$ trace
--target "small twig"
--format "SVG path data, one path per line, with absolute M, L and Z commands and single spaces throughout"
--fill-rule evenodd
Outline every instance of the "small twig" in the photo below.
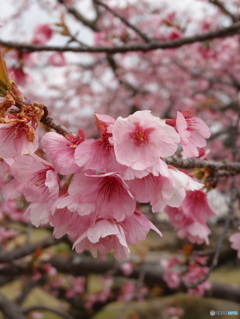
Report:
M 64 0 L 56 0 L 65 7 L 69 14 L 70 13 L 72 15 L 79 21 L 86 26 L 91 28 L 94 31 L 99 31 L 99 28 L 96 22 L 96 20 L 92 20 L 88 19 L 82 14 L 77 10 L 75 8 L 71 8 L 66 5 Z
M 145 271 L 143 265 L 142 265 L 139 272 L 139 276 L 137 281 L 135 287 L 134 291 L 132 293 L 131 298 L 128 299 L 119 310 L 116 315 L 114 319 L 121 319 L 125 311 L 129 306 L 130 302 L 134 300 L 135 296 L 136 297 L 139 290 L 143 285 L 144 281 Z
M 118 13 L 114 10 L 112 9 L 106 4 L 99 0 L 94 0 L 94 2 L 100 6 L 104 7 L 104 8 L 118 18 L 127 26 L 135 32 L 141 38 L 146 42 L 150 42 L 151 41 L 149 37 L 138 28 L 131 23 L 124 17 Z
M 48 117 L 44 118 L 41 122 L 42 123 L 50 128 L 55 130 L 57 133 L 61 134 L 65 135 L 63 134 L 68 134 L 69 132 L 64 126 L 60 124 L 55 122 L 52 117 Z
M 209 2 L 218 7 L 226 16 L 230 17 L 233 22 L 239 21 L 237 20 L 240 18 L 231 13 L 221 1 L 217 0 L 209 0 Z

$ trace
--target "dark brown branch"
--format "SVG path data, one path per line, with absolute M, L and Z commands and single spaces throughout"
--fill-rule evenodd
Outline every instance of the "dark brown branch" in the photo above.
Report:
M 32 292 L 33 288 L 36 287 L 39 282 L 40 281 L 35 281 L 31 280 L 26 282 L 24 280 L 24 285 L 21 291 L 21 294 L 15 299 L 15 303 L 19 304 L 17 305 L 22 305 L 23 303 L 31 292 Z
M 50 260 L 46 261 L 56 268 L 58 272 L 75 276 L 86 276 L 90 274 L 108 275 L 117 276 L 125 276 L 121 269 L 121 264 L 111 260 L 104 261 L 100 260 L 94 260 L 90 258 L 81 257 L 77 256 L 76 258 L 65 259 L 56 257 Z M 164 295 L 168 295 L 173 294 L 179 291 L 186 292 L 188 288 L 182 282 L 180 288 L 174 290 L 169 288 L 163 279 L 163 274 L 158 265 L 146 264 L 139 266 L 135 266 L 132 273 L 127 278 L 138 279 L 141 271 L 144 271 L 144 283 L 149 286 L 160 286 L 164 293 Z M 216 282 L 210 282 L 211 286 L 206 295 L 206 297 L 218 298 L 220 299 L 238 302 L 240 299 L 240 287 Z M 19 276 L 24 274 L 27 275 L 31 275 L 31 268 L 27 265 L 14 265 L 14 267 L 7 267 L 0 270 L 0 274 L 12 275 Z
M 86 26 L 90 28 L 94 31 L 99 31 L 99 28 L 96 22 L 96 20 L 90 20 L 88 19 L 77 10 L 74 8 L 70 8 L 66 5 L 64 0 L 56 0 L 65 7 L 69 14 L 70 13 L 72 15 L 79 21 Z
M 240 172 L 240 163 L 236 162 L 229 162 L 221 161 L 223 162 L 211 161 L 207 161 L 199 159 L 192 158 L 184 159 L 177 158 L 173 156 L 174 157 L 164 159 L 164 160 L 168 165 L 172 165 L 176 167 L 185 169 L 200 168 L 208 168 L 214 171 L 222 170 L 223 171 L 231 171 L 235 173 L 235 174 L 239 174 Z
M 240 31 L 240 22 L 236 22 L 230 26 L 206 33 L 182 38 L 174 40 L 168 41 L 152 41 L 148 43 L 131 44 L 119 46 L 107 46 L 103 47 L 97 46 L 90 47 L 56 46 L 44 46 L 8 41 L 0 40 L 0 45 L 5 47 L 17 49 L 25 52 L 46 51 L 68 52 L 72 52 L 107 53 L 111 54 L 131 52 L 141 51 L 144 52 L 160 49 L 172 49 L 180 47 L 188 44 L 192 44 L 198 42 L 202 42 L 234 35 Z
M 57 244 L 58 242 L 58 240 L 52 237 L 50 237 L 40 242 L 34 243 L 30 245 L 24 246 L 21 247 L 9 252 L 0 253 L 0 263 L 6 263 L 14 261 L 16 259 L 22 258 L 31 254 L 37 249 L 40 248 L 44 249 Z
M 146 42 L 150 42 L 150 38 L 139 29 L 131 23 L 129 21 L 114 10 L 112 9 L 107 5 L 101 1 L 99 0 L 94 0 L 94 2 L 100 6 L 104 7 L 104 8 L 118 18 L 127 26 L 135 32 L 141 38 Z
M 95 261 L 93 259 L 85 258 L 79 258 L 79 260 L 66 260 L 55 258 L 50 263 L 60 272 L 65 273 L 69 273 L 75 276 L 87 275 L 91 273 L 92 274 L 110 274 L 114 276 L 124 276 L 121 270 L 121 265 L 114 261 L 103 261 L 99 260 Z M 138 279 L 140 275 L 141 271 L 144 271 L 144 283 L 150 286 L 160 285 L 164 292 L 164 295 L 172 294 L 177 291 L 181 291 L 186 292 L 187 288 L 183 283 L 177 290 L 171 289 L 168 287 L 163 279 L 163 273 L 159 269 L 159 265 L 148 265 L 147 264 L 140 266 L 135 266 L 133 271 L 129 278 Z M 231 285 L 214 282 L 210 282 L 211 287 L 206 296 L 225 300 L 229 300 L 237 302 L 240 300 L 240 287 L 236 287 Z
M 64 126 L 60 124 L 55 122 L 52 117 L 48 117 L 44 118 L 41 122 L 42 123 L 50 128 L 55 130 L 58 133 L 64 135 L 64 134 L 68 134 L 69 132 Z
M 230 17 L 233 22 L 239 21 L 238 20 L 239 18 L 237 17 L 229 11 L 226 7 L 221 1 L 217 0 L 209 0 L 209 2 L 218 7 L 226 16 Z
M 130 83 L 126 81 L 121 78 L 119 70 L 120 68 L 118 64 L 116 62 L 113 56 L 108 54 L 107 55 L 107 60 L 111 69 L 112 69 L 114 75 L 115 75 L 118 80 L 120 85 L 124 86 L 126 89 L 131 91 L 132 93 L 131 97 L 132 96 L 134 96 L 138 93 L 148 93 L 146 92 L 141 90 L 141 91 L 136 87 Z
M 11 319 L 26 319 L 26 318 L 22 313 L 22 311 L 20 307 L 15 303 L 9 300 L 9 299 L 2 295 L 0 295 L 0 309 L 6 318 Z

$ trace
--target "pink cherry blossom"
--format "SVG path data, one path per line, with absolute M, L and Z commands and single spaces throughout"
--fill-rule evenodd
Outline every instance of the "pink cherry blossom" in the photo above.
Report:
M 69 225 L 72 220 L 76 221 L 75 217 L 74 219 L 74 214 L 67 209 L 66 208 L 64 209 L 57 209 L 51 217 L 50 219 L 50 223 L 54 228 L 53 234 L 55 238 L 59 239 L 60 238 L 67 234 L 69 230 Z
M 99 114 L 95 113 L 96 121 L 96 125 L 101 136 L 98 140 L 89 139 L 80 144 L 77 148 L 75 152 L 75 158 L 76 162 L 80 167 L 84 167 L 85 170 L 89 169 L 96 170 L 105 170 L 105 172 L 111 172 L 113 171 L 118 172 L 123 170 L 122 166 L 118 162 L 117 163 L 112 143 L 111 145 L 108 139 L 112 136 L 111 131 L 112 126 L 115 121 L 112 117 L 104 114 Z
M 211 232 L 209 228 L 205 225 L 200 223 L 191 221 L 189 220 L 185 220 L 185 223 L 183 227 L 178 230 L 178 234 L 179 238 L 187 238 L 191 243 L 195 243 L 200 245 L 204 243 L 209 244 L 209 240 L 208 236 L 209 236 Z M 175 223 L 175 228 L 178 229 L 178 225 L 177 227 Z
M 177 289 L 179 287 L 180 283 L 180 274 L 177 273 L 177 272 L 169 270 L 166 270 L 164 273 L 163 278 L 164 280 L 167 284 L 169 288 L 173 289 Z
M 3 159 L 0 159 L 0 188 L 4 187 L 5 185 L 5 184 L 9 178 L 10 172 L 10 167 L 7 162 Z
M 155 194 L 155 197 L 151 200 L 152 210 L 154 212 L 159 212 L 164 209 L 166 205 L 173 207 L 179 207 L 183 201 L 186 195 L 186 190 L 197 190 L 203 187 L 203 185 L 195 181 L 186 174 L 176 169 L 171 168 L 169 171 L 169 177 L 159 176 L 157 179 Z
M 132 275 L 130 274 L 132 273 L 134 268 L 134 264 L 130 262 L 126 262 L 124 263 L 120 266 L 122 273 L 126 276 Z
M 26 85 L 29 81 L 30 83 L 31 78 L 25 71 L 22 66 L 16 66 L 18 67 L 13 67 L 9 69 L 9 71 L 11 75 L 15 82 L 16 83 L 20 85 Z
M 69 134 L 67 134 L 64 136 L 54 132 L 49 132 L 44 135 L 41 142 L 42 142 L 44 152 L 46 153 L 53 162 L 54 166 L 59 173 L 65 175 L 71 174 L 76 172 L 81 168 L 76 164 L 74 156 L 75 151 L 78 145 L 82 143 L 84 139 L 83 131 L 79 131 L 79 134 L 76 136 Z
M 199 153 L 198 148 L 206 147 L 206 138 L 210 137 L 211 133 L 208 127 L 201 119 L 187 115 L 183 115 L 185 114 L 177 111 L 176 124 L 176 129 L 180 136 L 181 142 L 183 149 L 184 155 L 187 157 L 198 157 Z
M 69 196 L 66 198 L 71 206 L 74 205 L 74 200 L 78 199 L 80 206 L 86 204 L 84 205 L 90 204 L 91 213 L 94 207 L 96 212 L 99 217 L 109 218 L 112 217 L 119 221 L 121 221 L 134 212 L 136 205 L 135 199 L 131 193 L 127 184 L 117 173 L 111 173 L 92 175 L 88 175 L 82 172 L 77 172 L 69 186 L 68 190 Z
M 96 140 L 92 139 L 89 139 L 80 144 L 76 149 L 75 154 L 75 161 L 79 167 L 83 167 L 86 170 L 90 169 L 93 170 L 103 170 L 107 172 L 111 172 L 114 171 L 118 172 L 122 170 L 121 166 L 116 160 L 115 154 L 112 146 L 106 138 L 102 137 L 102 138 Z
M 70 238 L 74 238 L 78 237 L 84 232 L 86 232 L 89 227 L 92 226 L 96 219 L 96 214 L 90 214 L 81 216 L 78 213 L 69 211 L 67 208 L 63 208 L 65 209 L 57 209 L 51 217 L 50 219 L 50 223 L 54 228 L 54 233 L 53 233 L 56 238 L 60 238 L 65 235 L 68 234 Z
M 8 229 L 6 228 L 1 226 L 0 229 L 0 241 L 1 245 L 5 245 L 8 240 L 16 237 L 17 236 L 16 232 L 12 231 L 14 230 Z
M 199 280 L 200 279 L 205 276 L 206 273 L 208 273 L 209 269 L 208 267 L 202 267 L 204 266 L 198 264 L 194 261 L 190 263 L 190 264 L 186 274 L 184 274 L 183 279 L 186 284 L 192 284 Z M 206 281 L 201 284 L 198 285 L 194 288 L 192 288 L 188 289 L 188 293 L 199 297 L 204 296 L 205 292 L 211 287 L 210 283 L 207 281 Z
M 34 36 L 32 42 L 35 44 L 40 45 L 44 45 L 51 39 L 53 35 L 53 31 L 52 27 L 48 24 L 40 24 L 36 26 L 34 32 Z
M 4 185 L 1 190 L 2 191 L 2 195 L 5 200 L 9 200 L 18 198 L 22 194 L 23 190 L 23 185 L 15 179 L 13 178 Z
M 135 282 L 133 282 L 129 281 L 129 282 L 124 283 L 121 288 L 121 293 L 118 298 L 119 301 L 123 301 L 124 302 L 132 300 L 134 298 L 136 291 L 136 286 Z
M 169 260 L 165 260 L 165 259 L 161 261 L 161 266 L 163 267 L 164 271 L 163 278 L 166 283 L 171 289 L 175 289 L 179 287 L 181 279 L 180 276 L 180 272 L 175 270 L 174 267 L 177 266 L 177 268 L 176 268 L 177 270 L 180 263 L 180 261 L 178 258 L 174 257 Z
M 167 313 L 173 318 L 181 318 L 185 313 L 184 309 L 179 307 L 168 307 L 166 310 Z
M 0 123 L 0 158 L 9 158 L 18 156 L 24 154 L 31 154 L 35 152 L 38 146 L 38 138 L 36 132 L 31 125 L 26 122 L 29 122 L 25 119 L 20 120 L 13 116 L 9 116 Z
M 48 59 L 48 63 L 51 65 L 61 67 L 66 65 L 66 60 L 62 52 L 58 52 L 51 54 L 49 58 Z
M 19 221 L 23 223 L 25 223 L 29 222 L 29 221 L 24 214 L 24 210 L 20 209 L 18 206 L 16 201 L 14 200 L 9 199 L 2 202 L 0 202 L 0 211 L 1 213 L 0 218 L 1 220 L 3 216 L 8 216 L 6 217 L 13 221 Z
M 240 258 L 240 233 L 236 233 L 232 235 L 231 235 L 230 239 L 231 245 L 232 248 L 238 251 L 238 258 Z
M 87 278 L 79 276 L 81 277 L 77 277 L 73 278 L 71 286 L 73 287 L 67 291 L 66 294 L 66 298 L 71 298 L 76 295 L 83 294 L 85 291 L 85 287 L 86 279 Z
M 135 179 L 128 182 L 130 189 L 136 198 L 137 202 L 144 203 L 150 202 L 153 212 L 160 212 L 164 209 L 166 205 L 173 207 L 179 207 L 183 201 L 186 195 L 186 190 L 197 190 L 203 187 L 203 185 L 195 181 L 184 173 L 176 169 L 170 168 L 168 170 L 168 177 L 164 176 L 153 176 L 151 173 L 147 176 L 140 179 Z
M 52 205 L 56 200 L 58 196 L 59 187 L 59 183 L 58 178 L 54 169 L 49 163 L 39 157 L 35 155 L 26 155 L 16 158 L 14 163 L 11 167 L 12 172 L 16 180 L 22 185 L 23 189 L 23 193 L 27 200 L 27 201 L 32 202 L 26 211 L 26 216 L 30 216 L 32 223 L 36 226 L 43 224 L 48 223 L 52 210 Z
M 28 155 L 22 156 L 17 158 L 11 167 L 11 170 L 16 180 L 24 186 L 23 192 L 26 198 L 30 202 L 41 203 L 45 201 L 51 197 L 56 197 L 58 193 L 59 189 L 58 183 L 58 179 L 55 171 L 51 164 L 39 157 L 35 155 Z
M 150 111 L 139 111 L 125 118 L 119 117 L 113 125 L 112 132 L 112 140 L 117 160 L 119 163 L 130 167 L 137 170 L 145 170 L 152 167 L 158 162 L 160 157 L 165 157 L 173 155 L 177 149 L 177 144 L 179 141 L 179 137 L 173 128 L 165 124 L 165 122 L 159 118 L 152 115 Z
M 107 276 L 108 277 L 101 277 L 101 281 L 103 282 L 103 290 L 94 294 L 92 293 L 88 296 L 85 305 L 87 309 L 92 309 L 94 304 L 98 302 L 103 303 L 107 302 L 106 301 L 109 297 L 111 293 L 112 280 L 111 277 Z
M 208 236 L 210 232 L 209 228 L 205 224 L 211 216 L 216 214 L 210 206 L 207 200 L 206 194 L 200 190 L 193 191 L 188 191 L 184 200 L 179 208 L 171 207 L 167 206 L 166 211 L 173 226 L 178 230 L 178 234 L 181 239 L 187 237 L 191 242 L 201 244 L 204 242 L 208 243 Z
M 107 134 L 110 136 L 111 136 L 112 125 L 114 124 L 115 120 L 115 119 L 110 116 L 105 114 L 101 114 L 95 113 L 96 121 L 95 123 L 101 136 L 103 136 Z
M 182 209 L 185 215 L 185 216 L 190 217 L 194 220 L 203 223 L 207 222 L 209 218 L 213 215 L 217 215 L 210 205 L 207 198 L 207 194 L 204 191 L 200 190 L 196 190 L 194 191 L 188 191 L 186 195 L 186 197 L 181 205 L 181 209 Z
M 123 226 L 124 224 L 124 229 L 126 236 L 127 243 L 132 245 L 136 244 L 138 241 L 142 241 L 145 240 L 146 236 L 150 230 L 151 229 L 157 232 L 158 235 L 162 236 L 161 232 L 150 222 L 146 216 L 138 211 L 136 211 L 131 215 L 125 218 L 125 219 L 122 223 Z
M 90 227 L 75 240 L 73 248 L 79 253 L 87 249 L 91 252 L 94 257 L 97 257 L 98 252 L 104 256 L 108 253 L 113 249 L 115 258 L 119 260 L 123 259 L 128 257 L 130 251 L 127 244 L 125 235 L 124 230 L 120 224 L 116 222 L 112 219 L 98 219 L 94 225 Z

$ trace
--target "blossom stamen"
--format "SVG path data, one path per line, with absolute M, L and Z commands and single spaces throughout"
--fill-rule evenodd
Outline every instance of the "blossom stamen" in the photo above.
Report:
M 149 136 L 154 129 L 155 128 L 145 128 L 147 129 L 142 128 L 139 124 L 136 124 L 135 131 L 129 133 L 130 139 L 134 142 L 135 146 L 137 146 L 138 147 L 149 143 Z

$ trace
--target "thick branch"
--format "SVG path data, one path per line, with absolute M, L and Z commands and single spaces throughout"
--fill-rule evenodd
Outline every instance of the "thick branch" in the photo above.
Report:
M 174 40 L 161 42 L 162 41 L 152 41 L 148 43 L 131 44 L 119 46 L 107 46 L 103 47 L 97 46 L 88 47 L 58 46 L 43 46 L 39 45 L 27 44 L 16 42 L 0 40 L 0 45 L 10 48 L 14 48 L 25 52 L 46 51 L 72 52 L 107 53 L 112 54 L 121 53 L 139 51 L 146 52 L 151 50 L 164 49 L 172 49 L 180 47 L 185 45 L 194 43 L 198 42 L 202 42 L 212 40 L 217 38 L 221 38 L 233 35 L 240 31 L 240 22 L 237 22 L 228 27 L 202 34 L 186 37 Z
M 214 171 L 221 171 L 219 170 L 226 171 L 231 171 L 235 173 L 235 174 L 239 174 L 240 172 L 240 163 L 236 162 L 229 162 L 221 161 L 223 162 L 211 161 L 207 161 L 199 159 L 191 158 L 186 159 L 182 159 L 174 157 L 164 159 L 165 161 L 168 165 L 172 165 L 176 167 L 185 169 L 200 168 L 208 168 Z
M 116 276 L 124 276 L 121 270 L 121 265 L 116 262 L 108 260 L 109 261 L 103 261 L 99 260 L 95 261 L 92 259 L 84 258 L 79 258 L 79 260 L 65 260 L 56 258 L 51 261 L 51 263 L 59 272 L 66 273 L 70 273 L 75 276 L 87 275 L 91 273 L 100 274 L 110 274 Z M 174 293 L 177 291 L 181 291 L 186 292 L 187 288 L 183 283 L 177 290 L 171 289 L 168 287 L 163 279 L 163 273 L 159 269 L 159 265 L 144 265 L 140 267 L 135 265 L 133 272 L 128 278 L 138 279 L 141 271 L 144 271 L 144 283 L 150 286 L 160 285 L 163 290 L 165 295 Z M 206 297 L 218 298 L 225 300 L 229 300 L 237 302 L 240 300 L 240 287 L 214 282 L 210 282 L 211 286 L 210 290 L 207 293 Z
M 21 308 L 15 303 L 6 298 L 5 296 L 1 295 L 0 296 L 0 309 L 5 316 L 9 319 L 26 319 L 26 318 L 22 313 Z
M 125 276 L 121 269 L 121 264 L 111 260 L 104 261 L 100 260 L 96 261 L 90 258 L 83 258 L 78 256 L 74 259 L 65 259 L 56 257 L 47 261 L 61 273 L 68 274 L 75 276 L 86 276 L 90 274 L 108 275 L 117 276 Z M 139 266 L 135 266 L 133 271 L 129 277 L 127 278 L 138 279 L 142 270 L 144 273 L 144 283 L 149 286 L 161 286 L 164 292 L 164 295 L 168 295 L 173 294 L 179 291 L 186 292 L 188 288 L 183 284 L 181 284 L 180 288 L 174 290 L 168 287 L 163 279 L 163 274 L 161 270 L 159 270 L 159 265 L 146 264 Z M 240 287 L 216 282 L 210 282 L 211 286 L 210 290 L 208 290 L 206 297 L 217 298 L 237 302 L 240 300 Z M 0 269 L 0 274 L 13 275 L 31 274 L 31 269 L 28 265 L 16 266 Z
M 50 128 L 55 130 L 58 133 L 64 135 L 64 134 L 68 134 L 69 132 L 64 126 L 60 124 L 55 122 L 52 117 L 47 117 L 42 120 L 41 119 L 41 123 L 42 123 Z
M 14 261 L 16 259 L 22 258 L 33 253 L 36 249 L 40 248 L 44 249 L 54 245 L 58 243 L 58 240 L 52 237 L 50 237 L 40 242 L 34 243 L 30 245 L 23 246 L 14 250 L 9 252 L 5 252 L 0 254 L 0 263 L 6 263 Z

